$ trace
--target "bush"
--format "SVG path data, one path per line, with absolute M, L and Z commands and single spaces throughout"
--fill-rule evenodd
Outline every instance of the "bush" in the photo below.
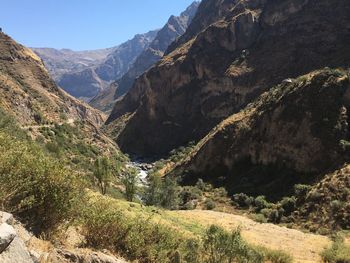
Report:
M 257 197 L 256 197 L 254 201 L 254 205 L 256 209 L 257 212 L 260 212 L 262 209 L 269 208 L 272 206 L 271 204 L 267 202 L 265 196 L 259 196 Z
M 236 194 L 233 196 L 233 200 L 238 206 L 243 207 L 247 207 L 251 206 L 254 202 L 254 198 L 247 195 L 243 193 L 239 193 L 241 194 Z
M 253 215 L 253 220 L 259 223 L 266 223 L 268 222 L 266 217 L 262 214 L 257 214 Z
M 207 199 L 205 202 L 205 208 L 208 210 L 213 210 L 216 206 L 215 202 L 211 199 Z
M 242 238 L 239 229 L 235 230 L 231 234 L 220 227 L 213 225 L 208 228 L 208 229 L 204 238 L 203 245 L 204 250 L 203 253 L 205 258 L 204 262 L 213 262 L 217 263 L 222 262 L 263 262 L 263 255 L 253 248 L 248 245 Z
M 184 186 L 186 187 L 182 187 L 182 189 L 179 195 L 182 205 L 184 205 L 191 202 L 195 200 L 201 200 L 202 198 L 202 192 L 199 188 L 190 186 Z
M 350 263 L 350 246 L 345 244 L 344 243 L 343 241 L 339 240 L 335 242 L 334 242 L 332 246 L 324 250 L 321 255 L 324 261 L 324 262 L 333 263 Z
M 31 143 L 27 142 L 17 141 L 14 138 L 0 132 L 0 203 L 4 209 L 17 215 L 31 227 L 34 232 L 48 232 L 64 220 L 69 219 L 70 212 L 83 187 L 71 171 L 65 168 L 61 164 L 45 155 L 42 150 Z
M 298 184 L 294 186 L 294 190 L 295 194 L 298 199 L 302 199 L 303 200 L 306 196 L 309 191 L 310 191 L 311 187 L 310 185 L 308 185 Z
M 333 212 L 335 212 L 341 209 L 341 208 L 345 207 L 345 203 L 339 200 L 335 200 L 331 201 L 330 205 Z
M 280 204 L 284 211 L 285 211 L 285 215 L 290 215 L 294 210 L 295 212 L 296 206 L 296 199 L 293 195 L 293 197 L 285 197 L 281 200 Z
M 81 216 L 82 220 L 83 232 L 86 237 L 87 245 L 98 249 L 107 248 L 120 254 L 130 260 L 138 260 L 138 262 L 167 262 L 176 252 L 181 243 L 182 235 L 161 224 L 153 223 L 150 219 L 134 218 L 127 216 L 113 207 L 113 202 L 102 200 L 98 200 L 86 206 Z
M 278 250 L 268 250 L 265 248 L 260 248 L 259 251 L 264 255 L 265 261 L 267 261 L 275 263 L 291 263 L 293 262 L 293 258 L 289 255 L 282 251 Z

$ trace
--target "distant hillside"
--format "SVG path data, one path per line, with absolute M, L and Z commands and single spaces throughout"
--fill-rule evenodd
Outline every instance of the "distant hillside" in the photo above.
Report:
M 187 9 L 178 16 L 171 16 L 165 25 L 157 34 L 155 38 L 148 48 L 143 51 L 137 58 L 128 71 L 120 78 L 114 82 L 110 88 L 100 92 L 96 97 L 91 100 L 90 105 L 104 111 L 110 111 L 115 101 L 116 100 L 128 92 L 132 86 L 136 78 L 138 77 L 161 59 L 169 45 L 175 40 L 183 34 L 184 34 L 188 26 L 191 22 L 196 12 L 200 2 L 193 2 Z M 113 92 L 113 94 L 109 94 L 109 92 Z
M 80 71 L 87 68 L 96 66 L 104 61 L 109 54 L 112 53 L 115 48 L 111 48 L 98 50 L 84 51 L 75 51 L 67 49 L 59 49 L 61 50 L 50 48 L 30 48 L 43 60 L 46 67 L 55 81 L 59 81 L 63 74 L 75 71 Z
M 141 34 L 137 35 L 132 39 L 116 47 L 101 50 L 83 51 L 76 52 L 64 49 L 63 50 L 32 48 L 43 60 L 51 75 L 55 80 L 57 84 L 70 94 L 77 98 L 88 100 L 95 96 L 98 92 L 108 87 L 111 81 L 121 77 L 129 68 L 136 58 L 144 49 L 148 47 L 156 35 L 157 31 L 151 31 L 145 34 Z

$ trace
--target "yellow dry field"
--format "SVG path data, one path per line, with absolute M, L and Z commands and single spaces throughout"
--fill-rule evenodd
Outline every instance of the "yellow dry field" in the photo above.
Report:
M 256 245 L 272 249 L 277 249 L 282 250 L 292 255 L 296 263 L 322 262 L 319 255 L 325 248 L 331 244 L 330 239 L 324 236 L 306 233 L 296 230 L 271 224 L 261 224 L 243 216 L 235 215 L 212 211 L 198 210 L 194 210 L 190 211 L 179 211 L 173 212 L 184 219 L 197 221 L 200 225 L 209 225 L 214 224 L 219 225 L 229 230 L 239 227 L 241 228 L 243 237 L 250 243 Z

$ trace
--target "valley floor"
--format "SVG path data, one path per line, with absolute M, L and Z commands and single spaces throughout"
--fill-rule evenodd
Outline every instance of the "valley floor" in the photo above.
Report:
M 215 224 L 219 225 L 229 230 L 239 227 L 241 228 L 243 237 L 250 243 L 256 245 L 272 249 L 276 249 L 284 251 L 292 255 L 295 263 L 323 262 L 321 260 L 320 254 L 325 248 L 331 244 L 331 240 L 324 236 L 306 233 L 296 230 L 271 224 L 264 224 L 258 223 L 244 216 L 230 214 L 219 212 L 203 210 L 192 210 L 190 211 L 176 211 L 172 212 L 186 220 L 194 220 L 204 226 Z

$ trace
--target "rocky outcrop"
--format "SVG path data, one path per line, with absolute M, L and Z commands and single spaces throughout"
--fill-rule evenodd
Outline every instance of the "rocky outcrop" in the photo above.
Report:
M 175 40 L 179 37 L 184 34 L 188 26 L 191 22 L 196 12 L 200 2 L 194 2 L 182 13 L 178 16 L 171 16 L 165 26 L 158 32 L 156 37 L 147 49 L 143 51 L 129 70 L 122 78 L 116 81 L 117 89 L 115 95 L 115 99 L 125 94 L 129 91 L 133 84 L 136 78 L 139 76 L 161 59 L 169 45 Z
M 258 195 L 262 194 L 272 198 L 277 198 L 292 193 L 293 186 L 298 183 L 311 183 L 314 179 L 330 170 L 334 170 L 350 160 L 350 149 L 346 146 L 350 138 L 349 118 L 350 102 L 349 97 L 350 91 L 349 72 L 328 69 L 312 73 L 294 80 L 289 79 L 278 85 L 262 95 L 253 103 L 240 112 L 231 116 L 223 121 L 203 139 L 199 143 L 187 159 L 172 172 L 183 177 L 183 183 L 194 183 L 200 178 L 210 181 L 216 185 L 226 187 L 231 194 L 243 192 L 252 195 Z
M 17 232 L 13 226 L 15 222 L 12 215 L 4 212 L 0 212 L 0 262 L 5 263 L 21 262 L 26 263 L 33 263 L 38 261 L 34 261 L 29 252 L 22 239 L 18 236 Z
M 326 66 L 348 68 L 350 59 L 350 48 L 347 44 L 350 38 L 349 2 L 344 0 L 333 2 L 325 0 L 271 1 L 257 0 L 235 1 L 206 0 L 202 2 L 196 15 L 184 36 L 180 38 L 175 47 L 169 47 L 169 53 L 157 65 L 138 78 L 130 92 L 121 101 L 117 102 L 107 122 L 112 122 L 127 113 L 134 113 L 117 139 L 122 149 L 127 152 L 142 155 L 165 154 L 174 148 L 193 140 L 197 141 L 204 137 L 213 127 L 232 114 L 239 111 L 265 91 L 287 78 L 293 78 Z

